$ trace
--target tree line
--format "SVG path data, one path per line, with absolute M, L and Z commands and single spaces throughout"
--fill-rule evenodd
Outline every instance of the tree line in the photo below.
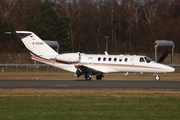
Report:
M 4 32 L 10 31 L 25 30 L 33 32 L 43 39 L 54 40 L 58 41 L 60 45 L 60 52 L 72 52 L 99 53 L 103 53 L 106 48 L 106 40 L 108 40 L 108 53 L 146 53 L 154 51 L 154 42 L 157 40 L 172 40 L 175 44 L 175 52 L 180 54 L 180 46 L 179 42 L 180 34 L 180 0 L 0 0 L 0 52 L 26 52 L 25 48 L 16 35 L 8 35 Z

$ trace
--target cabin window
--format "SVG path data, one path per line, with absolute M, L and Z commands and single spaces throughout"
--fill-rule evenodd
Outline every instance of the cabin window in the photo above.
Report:
M 99 56 L 98 61 L 101 61 L 101 58 Z
M 126 58 L 123 60 L 126 62 L 129 60 Z
M 104 56 L 103 61 L 106 61 L 106 58 Z
M 140 57 L 139 62 L 145 62 L 144 58 L 142 57 Z
M 121 59 L 120 57 L 119 62 L 122 62 L 122 58 Z
M 109 61 L 111 61 L 111 58 L 109 58 Z
M 117 61 L 117 58 L 114 58 L 114 61 Z

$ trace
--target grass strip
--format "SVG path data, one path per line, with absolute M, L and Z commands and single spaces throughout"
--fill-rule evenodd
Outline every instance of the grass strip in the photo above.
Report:
M 39 120 L 47 120 L 51 119 L 55 120 L 64 119 L 68 120 L 72 119 L 85 120 L 83 119 L 90 120 L 97 119 L 95 120 L 124 119 L 130 119 L 136 120 L 143 119 L 152 120 L 169 119 L 176 120 L 180 119 L 180 113 L 179 115 L 180 107 L 180 90 L 170 90 L 134 89 L 131 90 L 127 89 L 0 89 L 0 118 L 4 120 L 13 119 L 18 119 L 30 120 L 34 119 Z
M 74 73 L 67 72 L 65 71 L 56 72 L 58 71 L 54 72 L 0 72 L 0 80 L 38 80 L 36 79 L 41 80 L 85 80 L 84 76 L 77 78 Z M 136 73 L 138 74 L 132 73 L 127 74 L 129 75 L 124 75 L 124 73 L 111 73 L 109 74 L 104 74 L 104 76 L 103 80 L 155 80 L 155 76 L 152 74 L 142 74 Z M 161 80 L 179 80 L 180 77 L 179 70 L 173 73 L 163 74 L 159 74 L 159 75 L 161 78 Z M 93 76 L 92 80 L 96 80 L 95 76 Z

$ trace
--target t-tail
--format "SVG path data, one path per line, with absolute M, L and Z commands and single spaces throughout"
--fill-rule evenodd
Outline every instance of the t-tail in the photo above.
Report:
M 32 59 L 42 62 L 44 62 L 41 60 L 47 60 L 51 58 L 56 58 L 54 57 L 58 55 L 58 53 L 54 50 L 42 40 L 35 34 L 33 32 L 25 31 L 16 31 L 16 32 L 21 39 L 24 44 L 29 51 L 32 56 Z

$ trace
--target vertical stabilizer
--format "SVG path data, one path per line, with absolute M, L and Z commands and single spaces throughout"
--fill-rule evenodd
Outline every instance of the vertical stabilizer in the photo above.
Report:
M 48 59 L 57 55 L 59 54 L 49 46 L 35 34 L 33 32 L 25 31 L 16 31 L 16 32 L 21 39 L 24 44 L 29 51 L 32 56 L 41 57 Z

